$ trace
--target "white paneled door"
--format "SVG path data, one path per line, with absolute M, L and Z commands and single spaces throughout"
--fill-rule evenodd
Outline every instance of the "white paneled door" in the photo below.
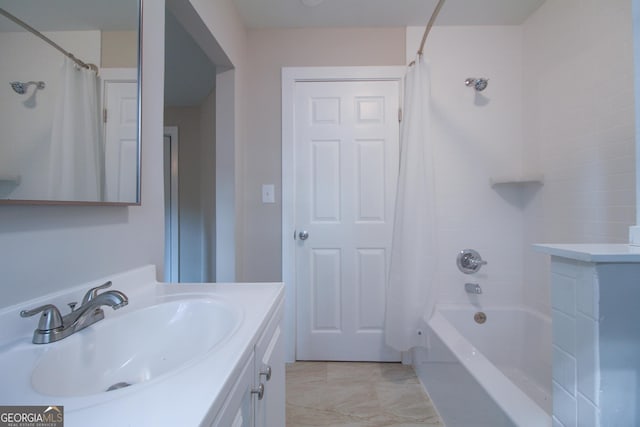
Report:
M 399 150 L 399 109 L 400 81 L 316 81 L 312 82 L 296 82 L 294 99 L 295 191 L 297 318 L 297 360 L 400 361 L 400 354 L 385 346 L 383 332 L 387 272 L 389 261 Z
M 137 125 L 138 119 L 138 86 L 136 81 L 112 80 L 104 80 L 103 95 L 105 131 L 105 162 L 106 200 L 112 202 L 136 202 L 138 193 L 137 179 L 138 171 L 138 129 Z

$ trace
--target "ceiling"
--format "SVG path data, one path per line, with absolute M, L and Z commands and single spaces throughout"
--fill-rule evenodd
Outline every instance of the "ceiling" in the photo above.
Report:
M 438 0 L 233 0 L 245 24 L 250 28 L 299 27 L 356 27 L 425 26 Z M 91 29 L 114 30 L 131 29 L 137 27 L 137 0 L 0 0 L 0 7 L 5 8 L 23 19 L 28 19 L 29 24 L 42 31 L 65 29 L 84 30 Z M 519 25 L 542 4 L 545 0 L 446 0 L 437 21 L 436 25 Z M 0 21 L 0 31 L 16 31 L 16 26 L 2 17 Z
M 302 27 L 358 27 L 425 26 L 435 7 L 437 0 L 233 0 L 238 8 L 240 15 L 247 26 L 251 28 Z M 519 25 L 545 1 L 543 0 L 447 0 L 442 8 L 437 20 L 436 25 Z

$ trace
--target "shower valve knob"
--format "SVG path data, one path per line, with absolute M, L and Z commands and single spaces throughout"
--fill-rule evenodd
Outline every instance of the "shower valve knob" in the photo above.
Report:
M 464 249 L 458 254 L 457 259 L 457 265 L 460 271 L 466 274 L 471 274 L 476 272 L 484 265 L 488 263 L 482 259 L 482 258 L 478 252 L 472 249 Z

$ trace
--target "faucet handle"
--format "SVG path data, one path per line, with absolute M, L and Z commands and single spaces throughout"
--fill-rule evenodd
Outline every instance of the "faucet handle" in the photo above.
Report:
M 108 281 L 103 284 L 99 286 L 90 289 L 84 296 L 81 305 L 83 305 L 95 298 L 98 294 L 98 291 L 101 290 L 108 288 L 112 285 L 112 281 Z
M 460 271 L 466 274 L 471 274 L 476 272 L 480 269 L 482 265 L 486 265 L 487 263 L 480 255 L 478 252 L 472 249 L 465 249 L 460 251 L 457 257 L 456 263 Z
M 42 331 L 47 331 L 55 329 L 61 328 L 63 324 L 61 315 L 57 307 L 51 304 L 47 304 L 30 310 L 22 310 L 19 315 L 24 318 L 29 317 L 42 312 L 39 322 L 38 329 Z

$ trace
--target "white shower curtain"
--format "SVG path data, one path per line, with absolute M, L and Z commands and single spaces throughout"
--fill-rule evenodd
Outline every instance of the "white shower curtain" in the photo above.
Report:
M 435 304 L 436 286 L 434 281 L 436 265 L 436 245 L 434 172 L 432 143 L 429 139 L 430 119 L 430 89 L 428 68 L 419 55 L 414 65 L 409 67 L 405 80 L 405 93 L 400 142 L 400 164 L 396 200 L 389 276 L 387 286 L 385 321 L 385 339 L 387 345 L 399 351 L 405 351 L 420 344 L 425 340 L 418 333 L 421 317 L 431 315 Z
M 74 201 L 78 200 L 99 201 L 103 200 L 104 164 L 104 155 L 99 108 L 98 79 L 95 71 L 79 67 L 70 58 L 65 58 L 62 71 L 58 97 L 56 101 L 52 131 L 50 159 L 50 186 L 49 193 L 52 198 L 57 200 Z

